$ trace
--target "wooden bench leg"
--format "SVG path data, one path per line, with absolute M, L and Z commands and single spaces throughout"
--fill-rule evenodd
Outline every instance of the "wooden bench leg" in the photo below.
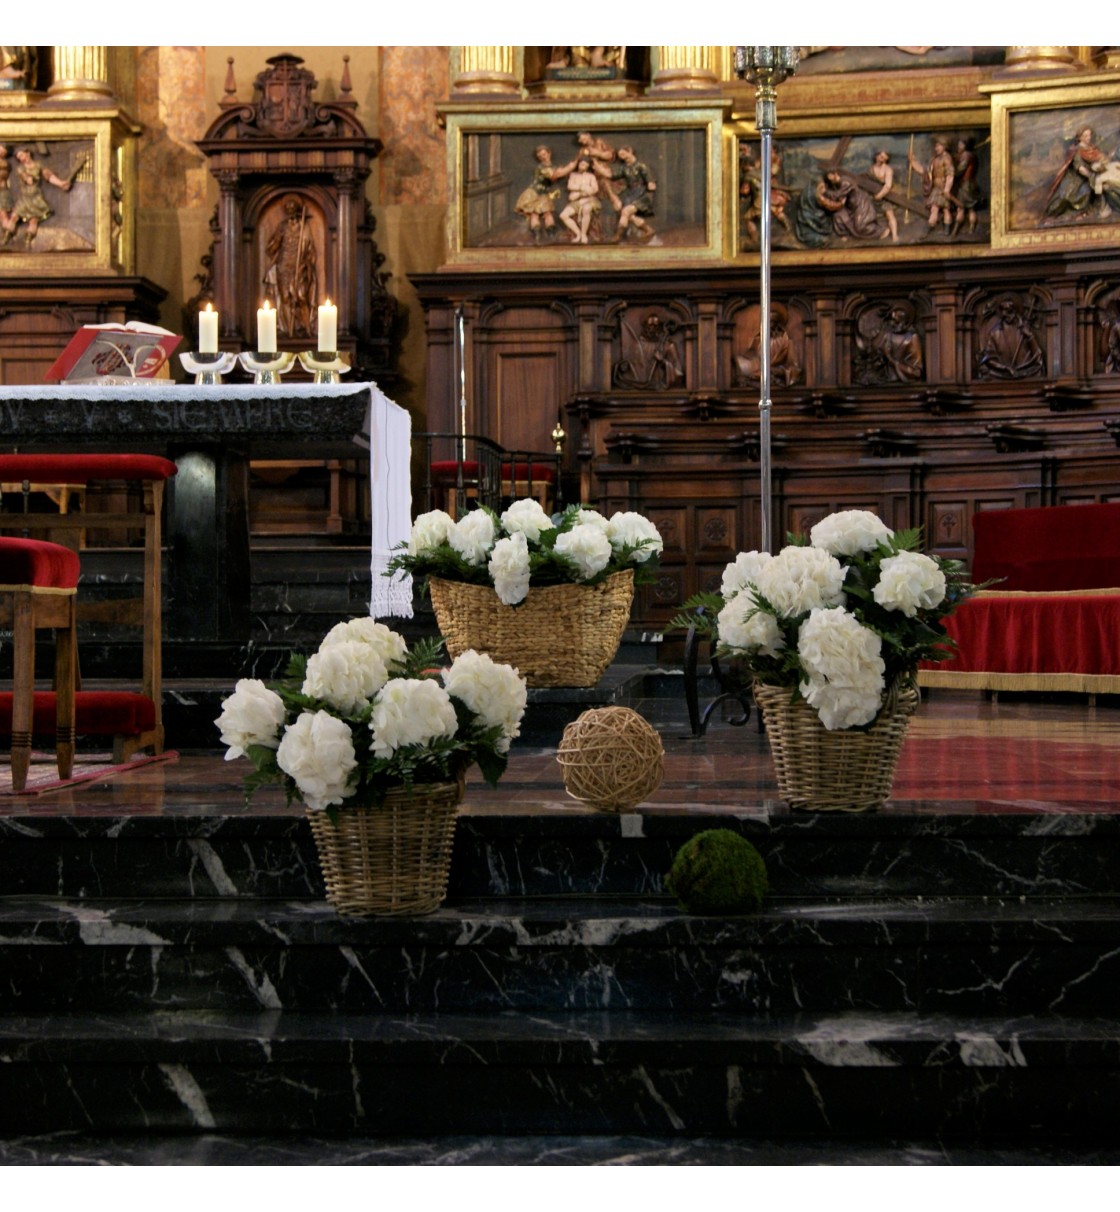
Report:
M 30 593 L 13 593 L 13 685 L 11 755 L 12 790 L 22 791 L 26 784 L 30 763 L 34 698 L 34 677 L 35 645 L 33 607 Z
M 56 696 L 56 763 L 60 779 L 67 779 L 72 775 L 75 749 L 75 699 L 77 651 L 76 636 L 76 599 L 72 596 L 69 600 L 68 617 L 66 623 L 56 631 L 56 658 L 54 687 Z

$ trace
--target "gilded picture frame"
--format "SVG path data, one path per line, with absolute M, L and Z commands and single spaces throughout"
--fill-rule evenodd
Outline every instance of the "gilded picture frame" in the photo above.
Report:
M 772 142 L 770 246 L 774 263 L 827 263 L 834 260 L 875 263 L 896 260 L 918 260 L 983 254 L 990 248 L 991 136 L 986 105 L 975 101 L 936 108 L 914 104 L 889 112 L 801 111 L 787 118 L 781 114 Z M 741 121 L 728 124 L 724 160 L 727 171 L 725 229 L 729 261 L 757 262 L 761 227 L 760 204 L 759 138 L 752 122 Z
M 1061 248 L 1120 244 L 1120 73 L 1109 73 L 1107 77 L 1069 78 L 990 87 L 994 157 L 993 166 L 992 244 L 999 249 Z
M 723 119 L 726 105 L 665 102 L 608 108 L 588 101 L 528 108 L 500 103 L 485 107 L 450 104 L 440 107 L 446 121 L 451 201 L 448 218 L 448 264 L 519 268 L 571 269 L 712 261 L 722 257 Z

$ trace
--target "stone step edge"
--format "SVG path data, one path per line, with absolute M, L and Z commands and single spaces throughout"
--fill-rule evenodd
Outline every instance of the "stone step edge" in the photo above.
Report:
M 877 949 L 983 938 L 992 942 L 1067 947 L 1075 942 L 1120 945 L 1120 898 L 926 897 L 849 900 L 837 898 L 775 898 L 756 913 L 736 916 L 686 914 L 668 897 L 602 898 L 588 897 L 451 901 L 430 915 L 342 917 L 324 899 L 200 898 L 106 900 L 25 896 L 0 896 L 0 946 L 165 947 L 223 947 L 245 945 L 273 950 L 294 946 L 335 945 L 556 948 L 657 947 L 779 948 L 785 945 L 862 945 Z
M 1056 1015 L 983 1017 L 907 1012 L 759 1016 L 719 1011 L 675 1012 L 616 1011 L 445 1013 L 401 1015 L 286 1012 L 158 1011 L 147 1013 L 0 1015 L 0 1066 L 27 1064 L 177 1064 L 197 1062 L 243 1065 L 389 1063 L 429 1062 L 437 1065 L 484 1066 L 499 1064 L 592 1065 L 631 1064 L 653 1055 L 661 1067 L 678 1063 L 766 1068 L 809 1066 L 856 1069 L 901 1067 L 989 1069 L 1094 1067 L 1120 1069 L 1120 1020 Z

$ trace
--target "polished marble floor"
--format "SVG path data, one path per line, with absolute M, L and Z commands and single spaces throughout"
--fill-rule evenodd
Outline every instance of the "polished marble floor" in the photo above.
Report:
M 886 813 L 1111 813 L 1120 808 L 1120 696 L 1002 696 L 993 702 L 977 692 L 940 690 L 928 693 L 907 734 Z M 683 698 L 658 697 L 640 700 L 634 705 L 658 730 L 666 753 L 664 781 L 642 806 L 642 812 L 779 813 L 785 810 L 778 796 L 766 740 L 753 718 L 741 727 L 714 716 L 704 737 L 690 735 Z M 147 766 L 104 780 L 33 796 L 0 798 L 0 815 L 250 812 L 263 815 L 301 814 L 299 805 L 287 807 L 278 788 L 260 789 L 246 809 L 240 781 L 249 768 L 245 761 L 226 762 L 220 747 L 209 751 L 184 751 L 176 761 Z M 497 788 L 490 788 L 472 771 L 463 810 L 470 814 L 588 811 L 567 795 L 553 749 L 514 744 L 507 772 Z

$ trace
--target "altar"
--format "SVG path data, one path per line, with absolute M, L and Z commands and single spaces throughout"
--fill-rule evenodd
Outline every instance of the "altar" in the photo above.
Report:
M 172 458 L 179 470 L 168 485 L 166 529 L 167 583 L 164 638 L 175 641 L 245 644 L 250 630 L 250 547 L 248 477 L 250 460 L 289 457 L 353 458 L 363 448 L 371 457 L 373 597 L 371 608 L 376 614 L 411 614 L 411 588 L 386 582 L 379 574 L 392 547 L 408 538 L 410 523 L 410 420 L 407 412 L 386 398 L 374 384 L 189 387 L 162 381 L 140 381 L 126 386 L 85 385 L 6 387 L 0 402 L 0 446 L 5 452 L 150 453 Z

